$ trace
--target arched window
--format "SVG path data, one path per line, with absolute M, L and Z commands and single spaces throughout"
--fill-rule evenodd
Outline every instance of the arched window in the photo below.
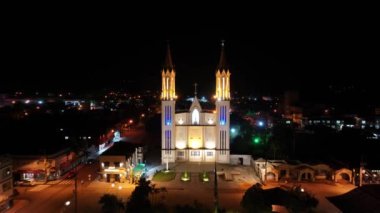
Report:
M 194 109 L 192 113 L 192 124 L 199 124 L 199 117 L 200 117 L 198 109 Z

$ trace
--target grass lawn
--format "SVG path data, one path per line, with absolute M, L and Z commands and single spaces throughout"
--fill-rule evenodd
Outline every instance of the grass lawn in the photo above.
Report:
M 160 171 L 158 172 L 154 175 L 152 180 L 154 181 L 165 182 L 170 181 L 175 179 L 176 173 L 172 171 L 167 172 L 167 173 L 163 171 Z

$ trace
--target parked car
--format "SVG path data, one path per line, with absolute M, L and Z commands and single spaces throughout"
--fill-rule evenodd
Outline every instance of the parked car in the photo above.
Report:
M 33 180 L 19 180 L 21 181 L 16 181 L 16 185 L 21 186 L 33 186 L 35 185 L 35 181 Z

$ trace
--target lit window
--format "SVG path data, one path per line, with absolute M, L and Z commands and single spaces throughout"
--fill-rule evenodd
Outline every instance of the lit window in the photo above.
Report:
M 182 118 L 181 118 L 178 120 L 178 124 L 182 125 L 184 122 Z
M 199 113 L 198 109 L 194 109 L 192 113 L 192 124 L 199 124 L 199 116 L 200 118 Z
M 213 119 L 209 118 L 211 119 L 208 119 L 208 124 L 211 124 L 209 125 L 213 124 Z

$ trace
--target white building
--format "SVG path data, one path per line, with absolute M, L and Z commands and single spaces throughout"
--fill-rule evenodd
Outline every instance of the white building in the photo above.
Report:
M 162 163 L 179 161 L 202 162 L 207 162 L 230 163 L 230 137 L 229 133 L 230 119 L 230 72 L 225 59 L 224 47 L 224 43 L 222 43 L 220 60 L 216 70 L 215 109 L 213 112 L 204 112 L 196 96 L 196 91 L 193 102 L 188 112 L 176 113 L 176 106 L 175 79 L 176 73 L 172 60 L 169 46 L 166 57 L 165 64 L 162 70 L 162 91 L 161 95 L 162 105 L 161 109 L 162 119 Z
M 100 173 L 105 181 L 110 182 L 119 182 L 132 181 L 134 178 L 138 180 L 136 176 L 140 177 L 142 172 L 141 170 L 145 168 L 145 164 L 143 164 L 143 148 L 137 145 L 132 144 L 124 142 L 118 142 L 111 145 L 113 146 L 100 155 L 99 159 L 100 165 Z

